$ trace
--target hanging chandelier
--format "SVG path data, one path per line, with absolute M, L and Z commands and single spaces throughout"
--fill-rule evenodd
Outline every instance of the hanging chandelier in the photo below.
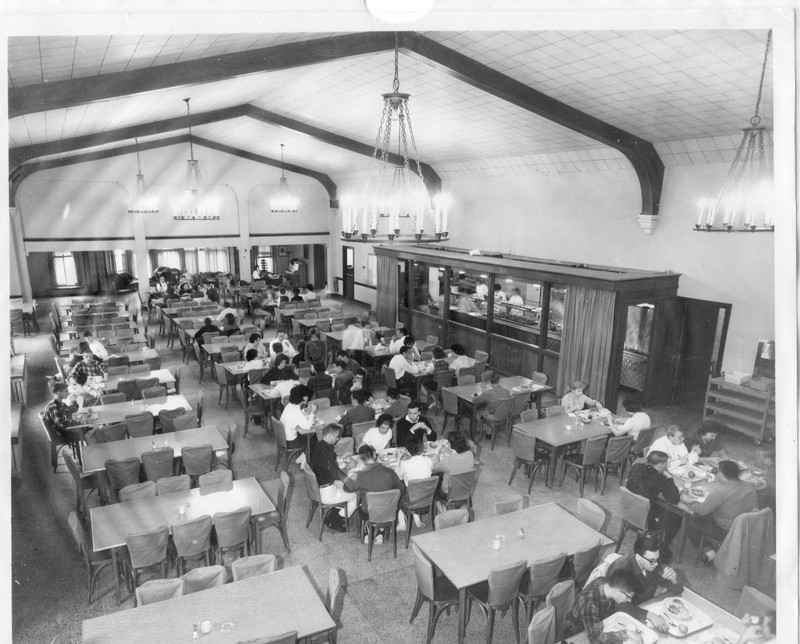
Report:
M 270 200 L 270 208 L 271 212 L 297 212 L 299 200 L 290 193 L 284 171 L 284 144 L 280 144 L 281 150 L 281 176 L 277 196 Z
M 384 103 L 368 177 L 360 194 L 341 196 L 342 218 L 342 239 L 357 241 L 360 233 L 361 241 L 370 242 L 383 241 L 379 238 L 380 220 L 386 218 L 388 230 L 385 239 L 392 241 L 401 235 L 400 219 L 409 219 L 412 236 L 408 241 L 428 241 L 447 240 L 449 199 L 440 193 L 433 202 L 425 181 L 418 157 L 409 109 L 409 94 L 399 92 L 399 47 L 397 33 L 395 35 L 393 91 L 382 95 Z M 389 156 L 394 145 L 401 163 L 394 163 Z M 426 217 L 430 219 L 433 234 L 425 235 Z
M 698 219 L 694 227 L 696 231 L 717 232 L 774 232 L 774 220 L 772 180 L 768 172 L 764 146 L 764 127 L 760 126 L 761 120 L 759 113 L 772 32 L 768 33 L 754 114 L 750 121 L 751 127 L 743 129 L 743 135 L 726 178 L 716 198 L 701 199 L 698 205 Z
M 219 206 L 216 199 L 208 193 L 203 181 L 199 166 L 199 161 L 194 158 L 191 123 L 190 98 L 185 98 L 185 102 L 189 119 L 189 135 L 190 157 L 187 161 L 186 173 L 181 197 L 175 205 L 173 217 L 174 220 L 220 220 Z
M 134 197 L 128 207 L 127 212 L 132 214 L 137 213 L 151 214 L 159 212 L 157 198 L 150 194 L 147 188 L 141 169 L 138 142 L 138 138 L 135 138 L 135 143 L 138 173 L 136 177 L 136 185 Z

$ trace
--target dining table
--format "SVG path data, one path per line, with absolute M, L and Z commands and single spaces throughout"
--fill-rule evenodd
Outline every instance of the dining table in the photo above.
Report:
M 161 369 L 145 371 L 131 374 L 124 374 L 117 376 L 109 376 L 108 380 L 102 382 L 102 387 L 105 393 L 117 391 L 119 382 L 157 378 L 160 384 L 165 386 L 169 389 L 173 387 L 176 380 L 174 375 L 169 369 L 161 368 Z
M 143 453 L 157 449 L 173 448 L 176 459 L 180 457 L 183 448 L 210 444 L 214 453 L 228 449 L 228 444 L 216 426 L 206 426 L 184 430 L 96 444 L 89 444 L 82 446 L 82 468 L 85 475 L 105 470 L 105 462 L 110 459 L 119 460 L 136 457 L 140 459 Z
M 190 412 L 192 408 L 188 401 L 183 395 L 178 394 L 164 397 L 123 402 L 84 408 L 73 414 L 73 422 L 71 426 L 76 428 L 81 427 L 88 428 L 124 421 L 126 416 L 148 412 L 157 417 L 160 410 L 184 408 Z M 82 417 L 81 412 L 89 412 L 89 417 Z
M 115 341 L 119 339 L 126 339 L 130 338 L 130 342 L 135 343 L 146 343 L 147 339 L 145 335 L 138 333 L 136 333 L 126 338 L 120 338 L 108 331 L 102 331 L 97 334 L 108 334 L 102 336 L 110 341 Z M 61 341 L 61 346 L 62 350 L 78 350 L 80 343 L 84 341 L 82 338 L 68 338 Z
M 473 585 L 487 581 L 491 571 L 521 561 L 528 563 L 551 559 L 562 553 L 570 555 L 598 544 L 606 545 L 614 543 L 609 537 L 593 529 L 556 503 L 548 503 L 496 516 L 492 516 L 442 530 L 412 535 L 412 539 L 424 554 L 459 591 L 458 644 L 465 642 L 466 620 L 466 590 Z
M 549 448 L 550 458 L 545 477 L 547 487 L 551 488 L 554 480 L 558 461 L 567 447 L 595 437 L 612 434 L 611 428 L 603 422 L 605 417 L 598 413 L 593 413 L 585 416 L 586 422 L 581 418 L 575 415 L 564 414 L 531 421 L 515 423 L 513 427 L 531 436 Z
M 125 502 L 95 507 L 90 509 L 93 552 L 112 551 L 113 570 L 117 570 L 117 550 L 126 545 L 126 535 L 150 531 L 163 526 L 168 526 L 221 512 L 228 512 L 249 506 L 252 518 L 275 511 L 275 507 L 254 476 L 218 485 L 195 488 L 178 492 L 137 499 Z M 116 576 L 116 601 L 118 606 L 121 601 L 119 576 Z M 256 530 L 256 552 L 261 552 L 260 531 Z
M 128 358 L 128 364 L 133 364 L 142 363 L 148 360 L 154 359 L 159 357 L 158 353 L 155 349 L 149 348 L 145 348 L 140 350 L 125 352 L 127 353 L 119 353 L 111 354 L 108 358 L 127 356 Z
M 102 335 L 109 332 L 108 329 L 97 331 L 96 326 L 106 326 L 100 323 L 92 325 L 80 325 L 80 328 L 70 324 L 62 324 L 59 336 L 59 341 L 63 343 L 67 340 L 76 338 L 86 330 L 91 330 L 94 335 Z M 126 321 L 124 322 L 113 322 L 111 323 L 114 328 L 128 328 L 136 331 L 138 328 L 138 323 L 133 321 Z

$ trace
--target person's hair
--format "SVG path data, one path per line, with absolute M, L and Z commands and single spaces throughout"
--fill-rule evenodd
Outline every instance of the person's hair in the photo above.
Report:
M 348 350 L 342 349 L 338 349 L 335 354 L 336 359 L 337 358 L 341 356 L 343 356 L 349 360 L 349 354 Z
M 411 352 L 411 347 L 407 345 L 403 344 L 405 345 L 401 346 L 398 352 L 399 355 L 404 355 Z
M 697 433 L 701 436 L 707 433 L 714 433 L 718 435 L 724 432 L 726 428 L 720 424 L 715 421 L 708 420 L 703 422 L 701 427 Z
M 585 389 L 587 386 L 587 384 L 581 380 L 575 379 L 570 382 L 569 388 L 570 390 L 577 389 Z
M 88 330 L 83 333 L 83 337 L 86 338 L 91 338 L 93 334 L 92 335 L 92 331 Z
M 280 287 L 279 290 L 279 292 L 282 296 L 286 294 L 286 289 L 284 287 Z
M 304 399 L 306 393 L 305 388 L 301 385 L 295 385 L 290 391 L 289 396 L 289 400 L 290 404 L 298 405 L 302 403 Z
M 300 288 L 298 287 L 294 287 L 292 290 L 293 294 L 295 295 L 299 295 L 300 293 Z
M 502 377 L 500 373 L 495 371 L 490 371 L 490 374 L 488 380 L 490 384 L 497 384 L 501 378 Z
M 664 452 L 657 450 L 651 450 L 647 456 L 647 462 L 649 465 L 656 466 L 667 462 L 669 459 L 668 455 Z
M 235 316 L 231 313 L 227 313 L 225 316 L 225 323 L 229 325 L 233 325 L 236 323 Z
M 367 444 L 363 444 L 358 451 L 358 455 L 364 460 L 374 460 L 376 456 L 376 453 L 373 447 Z
M 88 374 L 83 371 L 75 374 L 74 378 L 77 385 L 81 386 L 86 384 L 88 380 Z
M 212 325 L 212 321 L 210 317 L 206 317 L 204 320 L 204 326 L 208 326 Z
M 613 572 L 607 579 L 607 583 L 612 587 L 622 591 L 630 595 L 635 595 L 641 593 L 642 589 L 640 582 L 637 579 L 632 573 L 626 570 L 619 569 Z
M 223 304 L 224 308 L 230 308 L 231 306 L 231 302 L 226 300 Z
M 308 283 L 306 286 L 306 289 L 309 291 L 313 291 L 314 289 L 314 287 L 312 283 Z
M 271 346 L 272 350 L 277 353 L 281 353 L 283 348 L 283 347 L 282 343 L 278 342 L 273 342 Z
M 417 436 L 411 432 L 407 438 L 405 442 L 405 447 L 411 456 L 416 456 L 422 453 L 423 441 Z
M 342 358 L 338 358 L 334 361 L 334 365 L 337 366 L 343 370 L 347 368 L 348 364 L 346 361 L 341 359 Z
M 738 479 L 740 471 L 738 465 L 733 461 L 728 460 L 724 460 L 719 462 L 718 466 L 718 470 L 724 475 L 726 479 L 733 480 Z
M 512 290 L 513 293 L 521 294 L 521 292 L 520 288 L 516 287 L 512 288 Z
M 397 333 L 401 334 L 400 335 L 404 336 L 408 335 L 408 331 L 405 327 L 401 327 L 397 329 Z
M 254 344 L 255 343 L 259 341 L 261 337 L 259 333 L 254 332 L 250 334 L 249 338 L 249 342 Z
M 642 411 L 642 406 L 641 399 L 637 396 L 631 396 L 633 397 L 626 398 L 623 402 L 623 406 L 626 411 L 636 413 Z
M 288 364 L 290 360 L 286 354 L 282 353 L 278 353 L 275 357 L 273 364 L 273 367 L 278 368 L 281 363 L 284 362 Z
M 447 439 L 449 442 L 452 449 L 458 453 L 464 453 L 470 450 L 469 444 L 466 438 L 458 431 L 452 431 L 447 434 Z
M 388 388 L 387 391 L 387 400 L 388 398 L 395 399 L 399 399 L 400 394 L 398 389 L 396 388 Z
M 496 283 L 494 286 L 493 290 L 496 292 L 502 290 L 502 286 L 501 285 Z
M 376 421 L 376 427 L 380 427 L 383 423 L 388 423 L 390 427 L 394 427 L 394 421 L 393 417 L 389 414 L 383 414 L 379 415 Z
M 340 434 L 341 429 L 338 425 L 333 423 L 329 423 L 322 428 L 322 436 L 324 437 L 334 433 L 338 435 Z
M 438 360 L 445 359 L 445 353 L 442 347 L 440 346 L 437 346 L 433 347 L 432 352 L 433 358 Z
M 246 352 L 245 358 L 248 362 L 253 360 L 257 358 L 258 356 L 258 352 L 256 349 L 252 348 Z
M 314 339 L 318 339 L 320 335 L 319 329 L 313 328 L 308 331 L 307 336 L 309 340 Z
M 406 335 L 403 341 L 403 345 L 409 347 L 413 347 L 415 340 L 411 335 Z
M 666 432 L 666 436 L 671 437 L 675 436 L 678 433 L 685 434 L 684 430 L 678 425 L 673 424 L 668 426 Z
M 321 361 L 314 361 L 311 366 L 316 374 L 324 374 L 325 370 L 325 366 L 323 362 Z
M 465 355 L 466 351 L 465 347 L 461 344 L 460 343 L 456 343 L 450 346 L 453 353 L 460 356 L 461 355 Z
M 366 378 L 367 374 L 366 368 L 360 367 L 358 368 L 357 368 L 354 374 L 356 376 L 363 377 L 361 378 Z
M 88 342 L 84 341 L 80 341 L 78 347 L 78 352 L 82 354 L 84 353 L 91 352 L 91 350 Z
M 69 390 L 67 384 L 62 381 L 51 380 L 49 384 L 50 389 L 53 394 Z
M 637 537 L 634 543 L 634 553 L 643 557 L 645 552 L 660 552 L 661 542 L 657 537 L 645 533 Z
M 414 400 L 411 400 L 407 407 L 407 410 L 414 409 L 420 409 L 420 406 L 418 402 Z
M 363 389 L 357 389 L 352 392 L 352 399 L 358 403 L 363 405 L 367 401 L 367 397 Z

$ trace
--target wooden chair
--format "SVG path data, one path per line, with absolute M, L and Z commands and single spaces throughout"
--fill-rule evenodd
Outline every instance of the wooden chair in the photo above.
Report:
M 127 562 L 129 575 L 135 589 L 138 585 L 139 575 L 149 569 L 155 569 L 159 570 L 161 577 L 166 579 L 168 564 L 168 556 L 167 549 L 169 541 L 169 530 L 165 525 L 152 530 L 136 534 L 125 535 L 129 558 Z
M 100 490 L 101 500 L 105 503 L 114 503 L 118 502 L 118 491 L 128 485 L 134 484 L 139 482 L 141 465 L 139 459 L 135 457 L 119 460 L 113 459 L 109 459 L 105 461 L 105 473 L 106 471 L 105 486 Z
M 205 487 L 219 485 L 231 485 L 233 481 L 233 472 L 229 469 L 218 469 L 198 476 L 198 487 L 202 488 Z
M 157 495 L 157 487 L 155 483 L 151 481 L 144 481 L 146 482 L 132 484 L 124 487 L 119 490 L 119 496 L 120 502 L 127 502 L 136 499 L 154 497 Z
M 636 459 L 644 457 L 646 451 L 653 442 L 656 431 L 659 427 L 653 426 L 649 428 L 640 430 L 628 455 L 629 464 L 633 464 Z
M 556 644 L 556 628 L 555 609 L 551 606 L 547 606 L 533 614 L 527 629 L 527 644 Z
M 578 590 L 582 588 L 587 579 L 598 562 L 599 554 L 602 547 L 602 540 L 596 544 L 587 548 L 576 551 L 573 556 L 573 579 Z
M 166 387 L 162 386 L 156 386 L 141 390 L 142 399 L 149 399 L 164 398 L 167 396 L 167 392 Z
M 448 510 L 437 514 L 434 520 L 434 530 L 440 530 L 468 523 L 469 519 L 469 513 L 467 509 L 463 508 Z
M 628 461 L 628 457 L 633 441 L 632 437 L 626 436 L 615 436 L 609 438 L 606 447 L 602 462 L 599 465 L 602 476 L 601 495 L 604 494 L 606 484 L 607 474 L 617 471 L 619 475 L 619 486 L 622 486 L 625 469 Z
M 545 467 L 545 475 L 549 464 L 549 453 L 537 451 L 536 447 L 537 443 L 536 439 L 520 429 L 513 428 L 511 436 L 511 444 L 514 455 L 514 461 L 508 485 L 510 486 L 519 467 L 523 465 L 528 469 L 528 477 L 529 479 L 527 491 L 529 495 L 532 488 L 533 480 L 536 474 L 541 467 Z
M 244 429 L 242 438 L 246 438 L 251 416 L 252 417 L 257 417 L 261 419 L 264 425 L 268 425 L 269 421 L 268 419 L 269 415 L 267 409 L 254 403 L 248 404 L 245 392 L 241 389 L 236 392 L 244 415 Z
M 436 624 L 442 612 L 458 605 L 459 601 L 458 591 L 446 577 L 435 574 L 431 563 L 418 548 L 416 544 L 411 545 L 417 583 L 417 595 L 409 623 L 413 623 L 423 603 L 429 603 L 429 612 L 426 639 L 426 644 L 430 644 L 434 636 Z
M 548 593 L 545 600 L 547 606 L 551 606 L 555 609 L 556 625 L 556 640 L 562 639 L 566 617 L 569 612 L 572 608 L 575 602 L 575 586 L 573 580 L 566 580 L 555 585 Z
M 581 521 L 595 530 L 602 533 L 607 523 L 608 518 L 603 508 L 591 501 L 583 498 L 577 498 L 576 515 Z
M 185 474 L 183 475 L 173 476 L 160 478 L 156 483 L 158 495 L 169 494 L 182 491 L 188 491 L 191 487 L 191 478 Z
M 471 417 L 471 413 L 466 410 L 459 405 L 458 396 L 452 392 L 444 389 L 440 391 L 442 397 L 443 413 L 443 418 L 441 434 L 444 435 L 449 418 L 454 418 L 456 430 L 459 428 L 460 422 Z
M 275 527 L 280 534 L 287 552 L 291 552 L 287 533 L 288 523 L 287 511 L 288 509 L 288 496 L 290 484 L 290 478 L 288 472 L 281 472 L 277 500 L 275 504 L 276 510 L 255 517 L 255 528 L 258 540 L 260 541 L 261 531 L 267 528 Z
M 101 486 L 101 483 L 97 474 L 82 474 L 79 470 L 75 462 L 69 454 L 64 453 L 63 458 L 69 472 L 73 480 L 76 494 L 76 509 L 85 522 L 89 517 L 88 498 L 92 491 L 98 491 Z
M 564 415 L 566 412 L 564 407 L 560 405 L 551 405 L 542 409 L 543 416 L 547 418 L 557 416 Z
M 523 504 L 524 498 L 520 495 L 514 495 L 510 497 L 494 503 L 494 507 L 495 511 L 495 515 L 500 515 L 524 509 L 523 508 Z
M 155 482 L 162 478 L 173 476 L 174 462 L 174 451 L 172 447 L 163 448 L 144 452 L 141 455 L 141 460 L 147 480 Z
M 216 373 L 219 389 L 218 405 L 220 405 L 223 394 L 225 394 L 225 407 L 227 410 L 231 391 L 236 392 L 238 381 L 229 374 L 223 363 L 214 363 L 214 368 Z
M 567 467 L 575 470 L 580 484 L 580 496 L 583 497 L 584 486 L 587 472 L 595 471 L 595 492 L 597 492 L 598 477 L 597 474 L 600 468 L 604 448 L 607 440 L 607 436 L 598 436 L 587 440 L 585 440 L 582 454 L 564 455 L 562 459 L 561 486 L 563 484 Z
M 481 426 L 478 430 L 479 434 L 483 433 L 484 427 L 488 425 L 491 429 L 492 435 L 492 440 L 491 449 L 494 449 L 498 433 L 504 429 L 507 436 L 507 440 L 510 447 L 510 423 L 514 406 L 514 397 L 503 400 L 498 404 L 493 412 L 485 411 L 479 414 Z
M 486 643 L 491 644 L 496 613 L 500 611 L 503 616 L 510 607 L 512 612 L 512 620 L 516 641 L 519 642 L 519 629 L 518 620 L 519 608 L 518 595 L 521 580 L 527 569 L 526 561 L 520 561 L 515 563 L 490 571 L 487 582 L 483 582 L 467 588 L 467 611 L 466 620 L 468 625 L 473 604 L 477 605 L 487 618 Z
M 214 463 L 214 455 L 211 443 L 193 446 L 184 446 L 181 452 L 181 467 L 184 473 L 190 476 L 193 482 L 196 483 L 199 476 L 212 471 Z
M 622 519 L 620 531 L 614 552 L 618 552 L 627 531 L 634 530 L 637 534 L 641 534 L 647 531 L 647 519 L 650 509 L 650 501 L 646 497 L 630 492 L 625 486 L 619 488 L 622 506 Z
M 283 424 L 280 420 L 273 418 L 272 423 L 276 440 L 276 450 L 277 448 L 275 471 L 279 469 L 282 458 L 282 454 L 286 454 L 286 464 L 285 469 L 288 470 L 290 459 L 294 458 L 305 451 L 305 447 L 288 447 L 285 433 L 285 428 Z
M 560 574 L 567 559 L 567 553 L 561 553 L 550 559 L 532 562 L 521 581 L 519 592 L 519 600 L 524 605 L 526 623 L 530 620 L 539 604 L 545 600 L 548 593 L 558 583 Z
M 100 405 L 107 405 L 114 404 L 128 401 L 125 393 L 120 392 L 118 393 L 113 393 L 105 394 L 100 397 Z
M 413 522 L 412 519 L 412 512 L 419 515 L 426 512 L 431 522 L 435 519 L 435 496 L 439 480 L 439 476 L 432 476 L 424 479 L 408 480 L 407 493 L 400 501 L 400 510 L 405 515 L 406 523 L 406 531 L 405 548 L 408 549 L 411 536 Z
M 209 566 L 202 566 L 193 569 L 180 576 L 184 583 L 184 594 L 189 594 L 224 585 L 226 581 L 227 572 L 224 566 L 220 565 L 213 565 Z
M 398 506 L 401 494 L 400 490 L 395 489 L 381 492 L 366 492 L 367 508 L 366 513 L 359 509 L 359 517 L 366 521 L 366 528 L 368 535 L 368 562 L 371 562 L 372 553 L 376 529 L 391 530 L 393 537 L 393 557 L 397 559 L 397 522 Z
M 258 554 L 240 558 L 232 562 L 231 567 L 232 578 L 234 582 L 273 572 L 277 569 L 277 560 L 275 556 L 270 554 Z
M 244 556 L 245 551 L 250 555 L 250 544 L 251 510 L 248 506 L 233 511 L 215 513 L 213 517 L 214 529 L 216 536 L 217 560 L 221 562 L 224 554 L 228 552 L 237 552 Z
M 194 561 L 202 558 L 206 566 L 210 565 L 212 520 L 211 516 L 205 515 L 196 519 L 180 521 L 171 526 L 173 543 L 175 550 L 175 560 L 178 575 L 182 575 L 187 561 Z
M 112 565 L 112 559 L 109 551 L 94 552 L 91 543 L 91 537 L 87 535 L 83 524 L 75 511 L 71 511 L 68 516 L 68 525 L 76 545 L 83 560 L 87 575 L 88 597 L 88 603 L 91 604 L 93 592 L 97 576 L 106 567 Z
M 319 487 L 316 476 L 305 461 L 300 465 L 305 478 L 306 485 L 306 489 L 310 503 L 309 513 L 306 526 L 308 528 L 314 516 L 315 512 L 318 512 L 320 521 L 319 541 L 321 541 L 324 528 L 324 520 L 331 511 L 341 509 L 346 512 L 347 505 L 346 501 L 333 504 L 325 504 L 321 502 Z M 345 524 L 349 534 L 349 521 L 345 518 Z
M 473 508 L 472 497 L 478 481 L 478 469 L 473 469 L 466 472 L 455 474 L 450 476 L 450 486 L 447 492 L 440 491 L 437 499 L 443 503 L 447 509 L 453 509 L 466 506 L 471 518 L 473 514 Z

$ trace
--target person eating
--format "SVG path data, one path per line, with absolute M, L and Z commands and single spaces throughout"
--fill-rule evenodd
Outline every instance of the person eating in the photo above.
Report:
M 622 425 L 617 426 L 612 424 L 611 428 L 615 436 L 630 435 L 635 441 L 641 430 L 650 428 L 651 422 L 649 415 L 642 411 L 641 399 L 637 396 L 627 397 L 623 402 L 623 406 L 629 416 Z
M 421 416 L 421 412 L 419 404 L 415 401 L 411 401 L 408 406 L 405 417 L 397 421 L 397 447 L 405 447 L 407 441 L 410 436 L 415 436 L 420 439 L 430 441 L 435 441 L 437 437 L 437 433 L 432 427 L 428 419 Z
M 680 465 L 693 464 L 699 461 L 698 451 L 689 452 L 684 443 L 684 432 L 679 426 L 674 424 L 668 426 L 665 434 L 653 442 L 650 449 L 664 452 L 669 458 L 668 468 Z
M 322 440 L 318 441 L 312 452 L 310 466 L 315 475 L 319 486 L 320 502 L 327 505 L 346 502 L 346 509 L 339 508 L 338 512 L 329 512 L 325 520 L 325 525 L 335 531 L 346 532 L 345 517 L 350 518 L 357 506 L 357 497 L 355 493 L 344 490 L 344 476 L 339 467 L 334 447 L 340 436 L 340 428 L 334 424 L 329 424 L 322 428 Z
M 50 382 L 50 388 L 53 398 L 46 407 L 43 413 L 45 420 L 53 427 L 60 437 L 64 438 L 68 438 L 68 429 L 72 420 L 72 413 L 78 410 L 78 406 L 75 402 L 69 403 L 65 402 L 68 395 L 68 387 L 66 383 L 54 380 Z
M 599 409 L 603 405 L 598 401 L 593 399 L 584 394 L 584 391 L 587 386 L 585 382 L 576 379 L 570 382 L 568 393 L 563 396 L 561 400 L 561 404 L 564 408 L 566 413 L 572 413 L 583 410 L 586 406 L 593 405 Z
M 376 421 L 376 426 L 368 430 L 364 435 L 361 444 L 367 444 L 377 451 L 383 450 L 390 446 L 393 436 L 392 432 L 394 425 L 394 421 L 391 415 L 384 413 L 379 416 Z

